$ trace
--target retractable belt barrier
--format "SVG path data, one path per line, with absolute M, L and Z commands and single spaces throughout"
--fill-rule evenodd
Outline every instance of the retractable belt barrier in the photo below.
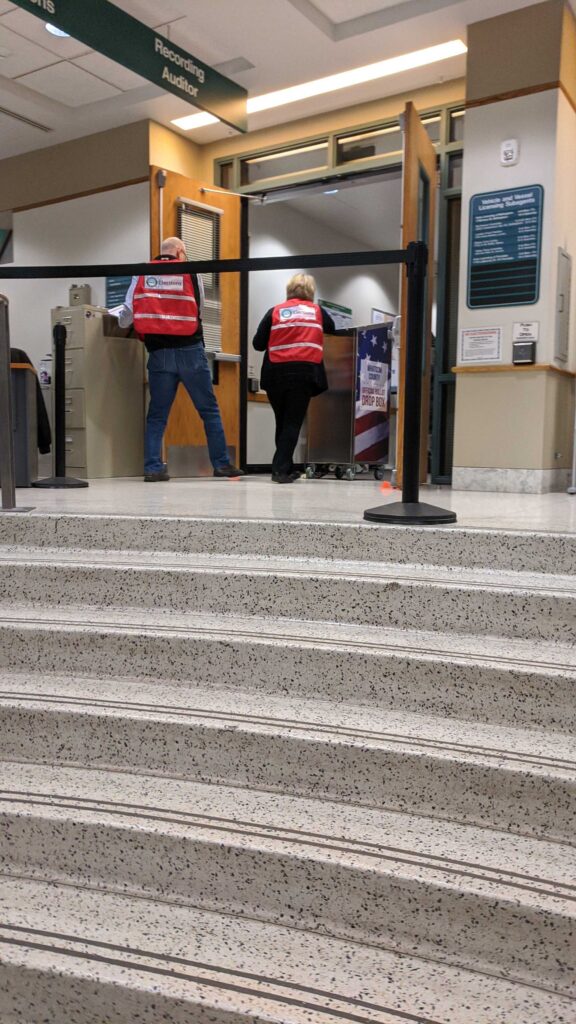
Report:
M 178 262 L 179 273 L 243 273 L 276 270 L 371 266 L 405 264 L 408 282 L 406 365 L 403 418 L 404 430 L 402 500 L 365 511 L 364 518 L 370 522 L 397 525 L 435 525 L 456 522 L 456 513 L 419 502 L 421 401 L 422 385 L 422 359 L 425 324 L 425 304 L 428 251 L 424 242 L 411 242 L 406 249 L 382 251 L 312 254 L 284 257 L 264 257 Z M 8 300 L 0 296 L 0 470 L 2 474 L 2 511 L 25 511 L 15 507 L 14 484 L 14 465 L 10 385 L 10 347 L 8 321 Z M 0 267 L 0 280 L 47 279 L 147 275 L 150 271 L 150 263 L 47 267 Z M 154 274 L 158 276 L 174 274 L 173 261 L 164 264 L 154 264 Z

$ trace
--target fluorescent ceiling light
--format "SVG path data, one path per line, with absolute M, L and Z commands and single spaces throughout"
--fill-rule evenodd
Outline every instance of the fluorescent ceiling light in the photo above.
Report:
M 70 38 L 70 35 L 66 32 L 55 26 L 46 22 L 45 27 L 48 32 L 55 36 L 63 38 Z
M 455 39 L 448 42 L 354 69 L 248 99 L 247 104 L 247 113 L 255 113 L 357 85 L 425 66 L 465 54 L 468 49 L 462 40 Z M 212 115 L 201 113 L 175 119 L 171 123 L 185 130 L 191 130 L 211 124 L 217 123 L 218 119 Z
M 338 193 L 340 189 L 336 188 L 334 189 L 324 190 L 324 194 L 327 195 L 333 195 Z

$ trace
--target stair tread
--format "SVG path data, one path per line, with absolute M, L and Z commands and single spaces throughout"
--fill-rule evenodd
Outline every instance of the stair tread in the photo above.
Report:
M 412 712 L 364 707 L 353 704 L 223 689 L 175 686 L 160 681 L 153 683 L 138 679 L 83 677 L 61 674 L 41 674 L 0 670 L 0 706 L 135 719 L 232 728 L 277 735 L 287 735 L 370 748 L 404 750 L 469 762 L 536 772 L 572 779 L 576 778 L 576 738 L 566 734 L 452 719 Z
M 76 549 L 0 546 L 0 565 L 45 565 L 69 567 L 94 567 L 116 569 L 210 572 L 226 574 L 255 574 L 291 577 L 343 579 L 412 585 L 460 587 L 542 593 L 576 598 L 576 577 L 568 574 L 473 568 L 419 564 L 374 562 L 331 559 L 232 554 L 182 553 L 89 549 Z
M 244 1011 L 245 1016 L 292 1024 L 318 1019 L 333 1024 L 343 1019 L 388 1024 L 410 1021 L 414 1024 L 553 1024 L 568 1023 L 574 1004 L 569 998 L 472 971 L 316 934 L 172 904 L 5 876 L 0 879 L 0 939 L 3 963 L 115 984 L 119 1005 L 123 985 L 189 1002 Z
M 320 647 L 375 654 L 385 654 L 455 662 L 472 662 L 473 665 L 576 674 L 576 646 L 564 643 L 520 638 L 476 635 L 319 621 L 191 611 L 175 611 L 159 608 L 115 606 L 111 608 L 71 604 L 59 605 L 21 603 L 0 601 L 0 626 L 28 628 L 64 629 L 87 632 L 116 632 L 131 635 L 169 635 L 267 643 L 283 647 Z
M 241 788 L 133 773 L 5 761 L 0 763 L 0 808 L 4 816 L 25 814 L 62 822 L 73 820 L 194 839 L 277 854 L 341 863 L 353 869 L 407 877 L 443 887 L 476 893 L 491 899 L 503 899 L 576 917 L 576 851 L 564 844 L 403 813 Z

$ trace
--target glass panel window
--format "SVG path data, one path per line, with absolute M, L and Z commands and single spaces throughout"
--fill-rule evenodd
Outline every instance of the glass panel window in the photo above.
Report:
M 249 185 L 259 181 L 315 170 L 322 170 L 326 168 L 328 157 L 328 145 L 326 141 L 321 142 L 272 153 L 265 154 L 242 160 L 241 165 L 241 185 Z
M 439 143 L 441 134 L 441 114 L 434 114 L 432 115 L 428 115 L 421 118 L 423 124 L 431 141 L 434 143 Z
M 233 189 L 233 161 L 224 163 L 220 164 L 219 171 L 219 182 L 220 186 L 226 189 Z
M 402 155 L 402 134 L 399 123 L 395 123 L 386 127 L 341 137 L 337 141 L 337 163 L 341 164 L 356 160 L 395 155 Z
M 464 136 L 465 116 L 465 109 L 450 111 L 449 142 L 463 141 Z
M 448 188 L 462 188 L 463 168 L 463 155 L 460 153 L 449 155 L 448 176 Z

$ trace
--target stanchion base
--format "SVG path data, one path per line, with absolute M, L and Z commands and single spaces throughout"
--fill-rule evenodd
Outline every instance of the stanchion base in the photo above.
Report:
M 69 489 L 76 488 L 84 488 L 89 486 L 88 481 L 69 477 L 53 477 L 39 480 L 32 482 L 31 486 L 37 488 Z
M 6 514 L 23 513 L 29 512 L 33 511 L 35 507 L 16 507 L 12 508 L 0 508 L 0 515 Z
M 400 502 L 388 504 L 364 511 L 364 519 L 371 522 L 395 525 L 443 525 L 456 522 L 457 517 L 455 512 L 421 502 L 408 503 Z

